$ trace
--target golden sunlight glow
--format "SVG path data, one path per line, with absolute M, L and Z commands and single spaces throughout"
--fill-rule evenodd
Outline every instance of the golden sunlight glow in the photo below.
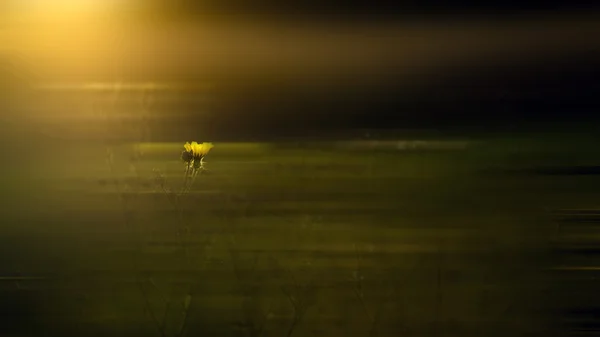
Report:
M 210 89 L 211 85 L 208 83 L 198 83 L 188 84 L 184 83 L 148 82 L 86 82 L 80 83 L 58 82 L 52 82 L 50 83 L 44 83 L 34 86 L 35 89 L 47 91 L 142 91 L 146 90 L 155 91 L 194 91 Z
M 48 16 L 60 14 L 77 14 L 88 13 L 104 9 L 112 5 L 117 1 L 113 0 L 55 0 L 51 1 L 43 0 L 12 0 L 11 7 L 19 12 L 25 12 L 40 15 L 48 15 Z
M 10 15 L 10 19 L 15 22 L 39 25 L 37 24 L 54 23 L 63 24 L 67 22 L 86 22 L 92 19 L 101 17 L 113 10 L 126 4 L 130 4 L 133 0 L 55 0 L 51 1 L 45 0 L 8 0 L 6 7 Z

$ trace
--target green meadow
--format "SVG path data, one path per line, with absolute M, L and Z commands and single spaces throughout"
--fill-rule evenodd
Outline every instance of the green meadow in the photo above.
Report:
M 0 278 L 2 314 L 11 318 L 3 328 L 6 336 L 412 336 L 551 336 L 560 326 L 555 317 L 569 293 L 560 284 L 552 249 L 558 238 L 556 210 L 596 207 L 600 181 L 596 176 L 536 174 L 526 169 L 563 165 L 597 165 L 597 150 L 584 139 L 567 143 L 561 138 L 547 136 L 469 139 L 464 148 L 418 148 L 326 142 L 252 143 L 217 143 L 206 158 L 206 170 L 197 176 L 190 191 L 180 194 L 185 168 L 179 157 L 185 143 L 48 143 L 41 147 L 21 145 L 32 150 L 32 158 L 5 165 L 2 184 L 4 205 L 0 246 L 3 252 Z

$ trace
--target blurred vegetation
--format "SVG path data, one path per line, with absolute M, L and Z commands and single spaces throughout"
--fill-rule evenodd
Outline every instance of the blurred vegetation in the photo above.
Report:
M 115 176 L 103 165 L 104 144 L 75 144 L 37 157 L 45 164 L 14 175 L 6 191 L 22 191 L 5 218 L 2 239 L 7 258 L 2 265 L 4 274 L 46 277 L 42 280 L 5 281 L 2 287 L 10 300 L 3 309 L 8 312 L 18 303 L 26 307 L 16 315 L 38 323 L 29 326 L 14 324 L 15 332 L 37 327 L 53 334 L 124 335 L 140 334 L 173 336 L 198 334 L 268 336 L 391 335 L 434 336 L 492 335 L 548 333 L 550 315 L 546 292 L 554 286 L 542 271 L 553 264 L 547 252 L 556 229 L 550 210 L 585 204 L 597 189 L 597 177 L 547 177 L 505 169 L 557 164 L 566 149 L 524 140 L 505 140 L 470 142 L 466 149 L 449 151 L 336 149 L 335 145 L 289 148 L 257 143 L 218 143 L 206 159 L 207 172 L 200 175 L 187 195 L 179 200 L 182 213 L 172 206 L 161 185 L 179 187 L 185 170 L 179 158 L 183 143 L 128 143 L 111 147 Z M 582 164 L 590 156 L 585 150 L 577 158 Z M 156 170 L 161 171 L 163 181 L 157 179 Z

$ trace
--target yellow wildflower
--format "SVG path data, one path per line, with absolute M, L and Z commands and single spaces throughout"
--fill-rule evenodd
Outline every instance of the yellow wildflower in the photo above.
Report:
M 184 150 L 181 157 L 184 162 L 188 163 L 192 162 L 192 160 L 200 164 L 200 162 L 208 153 L 214 146 L 212 143 L 208 143 L 186 142 L 184 145 Z
M 192 152 L 192 145 L 188 142 L 187 141 L 184 145 L 185 151 L 188 152 Z M 192 142 L 195 143 L 197 142 Z
M 193 142 L 190 144 L 190 148 L 193 155 L 196 159 L 202 158 L 207 155 L 210 150 L 214 147 L 212 143 L 202 143 L 198 144 L 197 142 Z

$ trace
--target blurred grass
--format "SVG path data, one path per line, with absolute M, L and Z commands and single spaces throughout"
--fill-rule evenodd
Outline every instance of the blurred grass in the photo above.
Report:
M 339 148 L 329 143 L 217 143 L 207 158 L 207 174 L 199 176 L 190 194 L 183 200 L 183 224 L 156 183 L 153 168 L 163 172 L 168 186 L 180 186 L 183 173 L 179 143 L 138 143 L 142 157 L 133 156 L 136 143 L 114 146 L 115 177 L 105 163 L 105 146 L 96 142 L 50 146 L 36 157 L 38 165 L 5 168 L 3 176 L 5 205 L 0 245 L 3 249 L 2 274 L 43 275 L 46 280 L 23 282 L 21 291 L 14 283 L 2 283 L 6 312 L 16 303 L 28 303 L 19 317 L 37 322 L 28 327 L 54 335 L 158 335 L 143 308 L 143 299 L 135 283 L 141 274 L 161 286 L 148 290 L 156 310 L 161 310 L 161 296 L 170 296 L 180 304 L 190 283 L 196 289 L 189 334 L 200 333 L 212 336 L 245 334 L 244 305 L 249 300 L 255 307 L 249 311 L 257 315 L 270 306 L 273 315 L 264 336 L 284 336 L 294 313 L 281 288 L 291 286 L 287 268 L 301 282 L 314 281 L 318 289 L 315 302 L 293 336 L 369 336 L 369 317 L 353 290 L 352 276 L 357 274 L 357 250 L 361 254 L 366 304 L 371 313 L 383 306 L 379 335 L 438 336 L 462 336 L 550 335 L 552 315 L 545 292 L 554 285 L 542 270 L 553 263 L 547 251 L 556 231 L 550 210 L 594 204 L 600 181 L 594 176 L 551 177 L 529 174 L 514 174 L 503 170 L 562 164 L 596 164 L 595 148 L 586 143 L 510 138 L 470 142 L 466 149 L 449 151 Z M 185 241 L 192 264 L 188 264 L 177 233 L 184 225 L 190 229 Z M 27 326 L 15 323 L 11 331 L 27 333 Z M 250 296 L 241 289 L 253 288 Z M 234 262 L 232 252 L 239 254 Z

